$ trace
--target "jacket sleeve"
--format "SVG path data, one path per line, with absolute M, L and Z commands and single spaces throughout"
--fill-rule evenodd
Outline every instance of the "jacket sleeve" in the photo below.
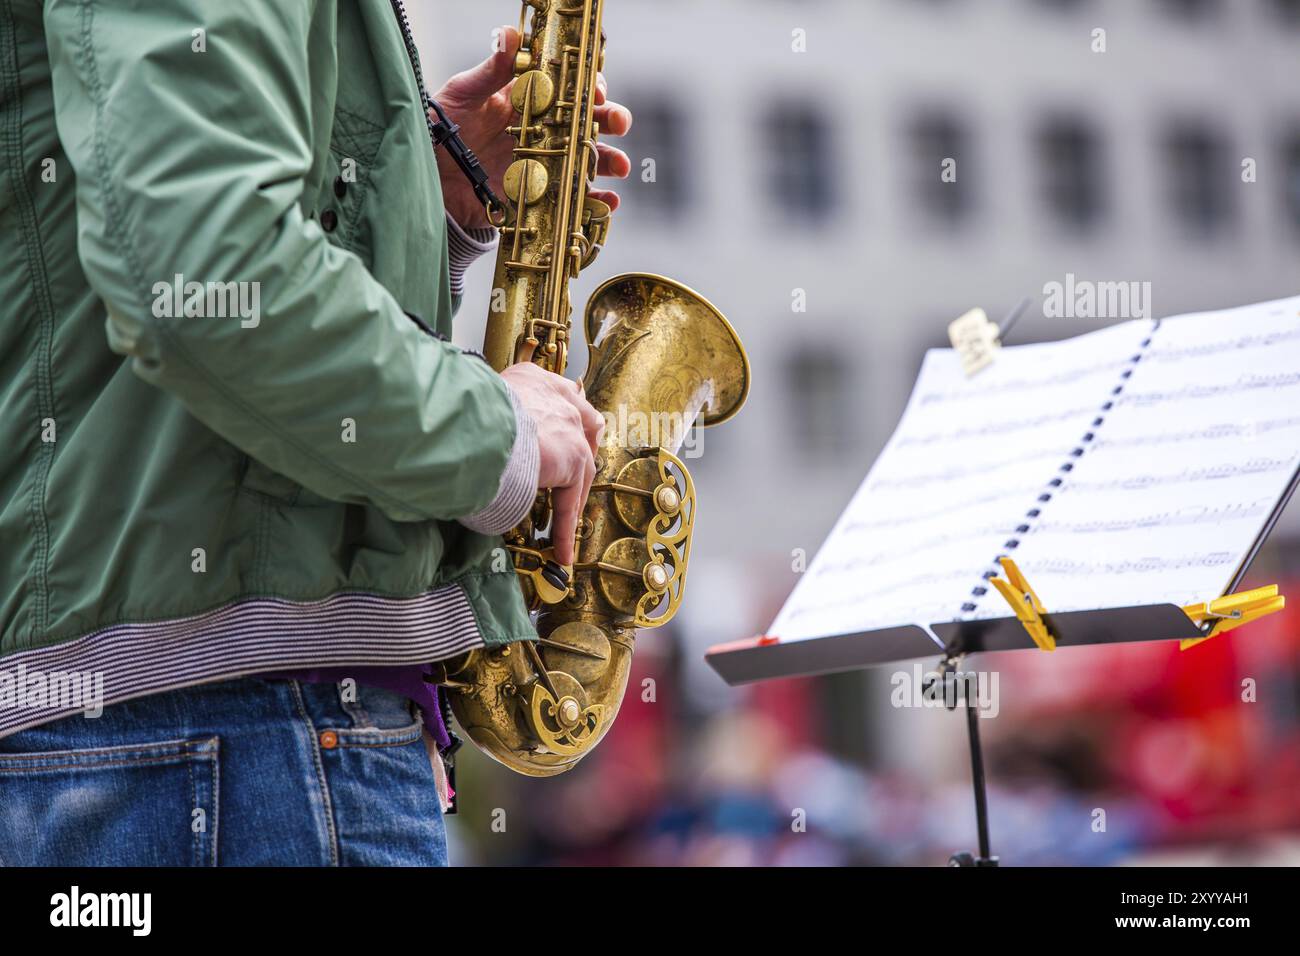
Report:
M 131 359 L 137 375 L 177 397 L 196 418 L 251 457 L 328 499 L 374 505 L 396 520 L 470 519 L 498 508 L 519 458 L 520 419 L 503 380 L 484 362 L 422 332 L 356 256 L 330 244 L 316 223 L 304 217 L 298 203 L 311 162 L 312 86 L 307 49 L 328 26 L 315 21 L 315 0 L 46 0 L 44 12 L 60 138 L 77 176 L 78 252 L 90 284 L 107 305 L 109 345 Z M 170 316 L 159 304 L 175 285 L 193 282 L 243 295 L 255 308 L 233 317 Z M 195 30 L 202 30 L 206 52 L 195 51 Z

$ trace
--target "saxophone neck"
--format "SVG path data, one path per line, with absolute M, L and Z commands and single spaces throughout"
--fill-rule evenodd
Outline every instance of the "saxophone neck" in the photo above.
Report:
M 516 80 L 510 97 L 519 120 L 508 130 L 515 140 L 514 160 L 504 175 L 501 236 L 483 354 L 499 370 L 517 362 L 531 361 L 561 375 L 567 367 L 572 319 L 569 283 L 597 258 L 608 232 L 610 206 L 588 195 L 597 170 L 598 125 L 594 119 L 598 80 L 604 53 L 603 0 L 529 0 L 524 4 L 521 48 L 516 57 Z

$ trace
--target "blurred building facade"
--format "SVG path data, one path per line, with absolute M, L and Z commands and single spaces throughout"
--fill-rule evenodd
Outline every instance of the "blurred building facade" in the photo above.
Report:
M 704 456 L 692 464 L 703 497 L 690 592 L 672 652 L 653 634 L 640 645 L 679 663 L 677 678 L 693 712 L 725 714 L 741 700 L 702 665 L 704 647 L 761 631 L 795 582 L 797 560 L 813 554 L 893 429 L 926 348 L 945 345 L 947 322 L 977 304 L 995 317 L 1064 278 L 1151 282 L 1155 316 L 1230 306 L 1300 293 L 1300 0 L 606 0 L 610 96 L 632 107 L 637 125 L 624 145 L 634 164 L 606 251 L 575 287 L 575 302 L 617 271 L 650 271 L 677 277 L 712 299 L 738 327 L 753 360 L 755 390 L 744 415 L 704 438 Z M 917 773 L 946 760 L 960 781 L 962 739 L 938 716 L 892 713 L 881 693 L 855 693 L 877 677 L 854 678 L 832 723 L 875 728 L 853 748 Z M 514 0 L 424 3 L 413 9 L 429 76 L 443 76 L 483 59 L 495 28 L 518 17 Z M 456 337 L 466 345 L 480 344 L 493 267 L 483 261 L 470 274 Z M 1032 308 L 1010 343 L 1079 335 L 1105 323 L 1046 318 Z M 1300 533 L 1295 507 L 1282 536 Z
M 579 291 L 620 270 L 671 274 L 712 298 L 740 329 L 752 356 L 757 387 L 744 417 L 706 436 L 700 477 L 713 487 L 761 484 L 774 507 L 763 515 L 760 541 L 749 496 L 716 496 L 703 517 L 706 552 L 735 560 L 759 548 L 782 554 L 815 547 L 894 427 L 925 347 L 944 344 L 947 321 L 978 304 L 995 316 L 1071 273 L 1083 279 L 1150 281 L 1157 315 L 1224 307 L 1296 293 L 1300 282 L 1300 3 L 1276 0 L 607 0 L 608 71 L 613 97 L 632 106 L 638 122 L 627 144 L 635 169 L 606 251 Z M 444 72 L 483 57 L 496 25 L 514 22 L 514 0 L 425 4 L 420 12 L 426 57 Z M 472 274 L 458 336 L 478 340 L 491 281 L 489 264 Z M 1079 320 L 1025 320 L 1012 341 L 1066 337 L 1096 327 Z M 941 163 L 955 158 L 957 182 L 942 182 Z M 1241 181 L 1246 159 L 1255 160 L 1256 182 Z M 1105 30 L 1105 53 L 1094 52 L 1096 29 Z M 653 161 L 654 182 L 640 181 L 646 160 Z

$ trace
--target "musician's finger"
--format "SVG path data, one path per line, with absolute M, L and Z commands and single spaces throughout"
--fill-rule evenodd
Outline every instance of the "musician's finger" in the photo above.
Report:
M 586 506 L 596 474 L 594 458 L 586 460 L 583 482 L 577 508 L 577 515 L 574 525 L 574 533 L 570 538 L 576 538 L 578 525 Z M 577 555 L 571 553 L 568 561 L 563 563 L 567 566 L 573 565 Z
M 598 455 L 601 441 L 606 428 L 606 418 L 598 411 L 588 405 L 589 411 L 583 411 L 583 424 L 586 437 L 593 456 Z
M 616 148 L 603 143 L 597 144 L 598 156 L 597 175 L 618 178 L 627 178 L 631 171 L 631 161 L 627 154 Z
M 617 103 L 610 102 L 598 106 L 594 113 L 595 120 L 599 124 L 602 134 L 613 136 L 624 136 L 631 130 L 633 123 L 633 115 L 629 109 Z
M 605 418 L 591 403 L 586 397 L 583 382 L 571 382 L 572 390 L 565 389 L 564 394 L 573 404 L 581 419 L 582 427 L 592 454 L 598 454 L 600 439 L 605 429 Z
M 611 211 L 617 210 L 621 203 L 621 198 L 616 192 L 605 190 L 592 190 L 587 194 L 592 198 L 597 199 L 604 202 L 609 205 Z
M 585 463 L 582 477 L 579 483 L 563 489 L 557 489 L 552 492 L 553 522 L 551 537 L 557 562 L 570 568 L 576 561 L 575 544 L 578 527 L 596 475 L 594 460 L 589 458 Z
M 570 567 L 574 564 L 575 552 L 574 546 L 580 510 L 585 503 L 589 486 L 575 485 L 552 491 L 553 518 L 552 538 L 556 560 L 563 566 Z
M 484 100 L 496 93 L 511 82 L 514 74 L 515 55 L 520 45 L 520 35 L 514 27 L 504 27 L 498 37 L 497 46 L 493 54 L 477 66 L 452 77 L 439 94 L 440 98 L 449 98 L 459 102 L 468 102 Z

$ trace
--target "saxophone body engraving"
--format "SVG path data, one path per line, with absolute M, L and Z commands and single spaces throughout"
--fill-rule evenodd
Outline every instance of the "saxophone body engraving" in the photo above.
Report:
M 584 384 L 587 397 L 609 422 L 597 460 L 597 475 L 577 533 L 577 561 L 567 582 L 554 578 L 548 493 L 541 493 L 528 520 L 505 538 L 527 603 L 537 614 L 538 640 L 472 651 L 440 666 L 456 718 L 474 744 L 511 769 L 532 776 L 551 776 L 571 768 L 600 741 L 615 719 L 626 688 L 637 629 L 661 626 L 673 617 L 682 601 L 696 511 L 695 483 L 677 454 L 693 423 L 717 424 L 737 414 L 749 393 L 750 371 L 744 347 L 725 317 L 703 297 L 667 278 L 641 273 L 613 277 L 592 294 L 583 323 L 590 358 Z M 569 282 L 596 259 L 608 233 L 610 208 L 587 194 L 597 168 L 596 82 L 604 59 L 603 0 L 525 0 L 512 98 L 517 113 L 515 161 L 505 174 L 505 210 L 490 210 L 502 233 L 483 353 L 497 370 L 530 360 L 559 375 L 566 371 L 573 327 Z

